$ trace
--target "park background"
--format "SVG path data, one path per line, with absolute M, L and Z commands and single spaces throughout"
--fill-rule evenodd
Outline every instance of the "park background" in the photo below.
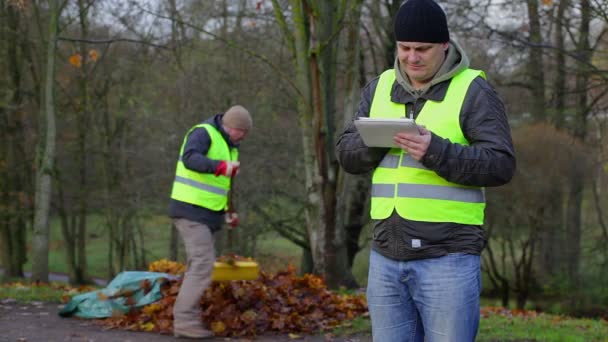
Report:
M 401 2 L 396 0 L 205 0 L 128 1 L 110 0 L 0 0 L 0 247 L 2 274 L 11 280 L 29 275 L 33 280 L 48 281 L 50 272 L 65 273 L 73 284 L 110 279 L 120 271 L 146 269 L 150 262 L 164 258 L 183 261 L 183 248 L 166 213 L 179 148 L 187 129 L 236 103 L 246 106 L 254 117 L 254 128 L 241 147 L 242 168 L 236 180 L 236 201 L 241 222 L 230 244 L 224 235 L 218 235 L 218 254 L 233 252 L 255 258 L 265 270 L 276 271 L 293 264 L 300 273 L 311 272 L 323 276 L 330 287 L 361 288 L 365 286 L 371 227 L 368 214 L 370 175 L 349 176 L 340 169 L 334 153 L 336 137 L 355 114 L 362 87 L 382 71 L 393 66 L 395 47 L 391 21 Z M 486 189 L 488 246 L 483 254 L 483 299 L 493 305 L 596 318 L 608 316 L 608 151 L 608 3 L 600 0 L 438 0 L 447 13 L 451 36 L 465 48 L 474 68 L 483 69 L 505 102 L 516 148 L 518 167 L 513 181 L 507 186 Z

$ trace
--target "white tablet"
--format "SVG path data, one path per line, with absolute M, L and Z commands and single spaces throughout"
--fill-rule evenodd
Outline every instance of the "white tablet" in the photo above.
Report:
M 416 123 L 413 119 L 403 118 L 394 119 L 380 118 L 371 118 L 361 117 L 354 121 L 355 125 L 365 144 L 369 147 L 397 147 L 392 139 L 394 135 L 400 132 L 412 132 L 419 133 Z

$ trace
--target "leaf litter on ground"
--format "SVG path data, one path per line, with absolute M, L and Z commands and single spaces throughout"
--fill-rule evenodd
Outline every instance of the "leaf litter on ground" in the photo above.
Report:
M 201 323 L 220 337 L 249 337 L 267 334 L 309 334 L 329 330 L 357 317 L 367 314 L 367 304 L 363 294 L 355 295 L 339 294 L 328 289 L 325 282 L 321 277 L 309 273 L 299 277 L 291 264 L 287 269 L 273 274 L 261 271 L 258 279 L 215 282 L 205 291 L 200 301 L 201 309 Z M 161 288 L 162 298 L 158 301 L 138 309 L 133 307 L 128 313 L 97 321 L 109 328 L 150 331 L 166 334 L 172 333 L 172 311 L 181 283 L 180 278 L 176 280 L 167 280 Z M 185 266 L 179 263 L 163 259 L 150 264 L 149 271 L 179 274 L 185 272 Z

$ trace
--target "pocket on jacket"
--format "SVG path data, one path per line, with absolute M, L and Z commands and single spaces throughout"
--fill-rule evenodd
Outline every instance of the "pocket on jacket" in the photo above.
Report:
M 384 248 L 388 247 L 389 235 L 389 233 L 385 226 L 386 225 L 376 225 L 373 230 L 372 237 L 372 239 L 377 246 L 383 248 Z

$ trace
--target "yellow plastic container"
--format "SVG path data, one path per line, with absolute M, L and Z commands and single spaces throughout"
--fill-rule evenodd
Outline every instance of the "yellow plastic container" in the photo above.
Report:
M 259 266 L 257 262 L 251 261 L 235 261 L 234 264 L 230 264 L 222 262 L 215 262 L 211 277 L 212 281 L 248 280 L 254 280 L 258 278 L 259 272 Z

